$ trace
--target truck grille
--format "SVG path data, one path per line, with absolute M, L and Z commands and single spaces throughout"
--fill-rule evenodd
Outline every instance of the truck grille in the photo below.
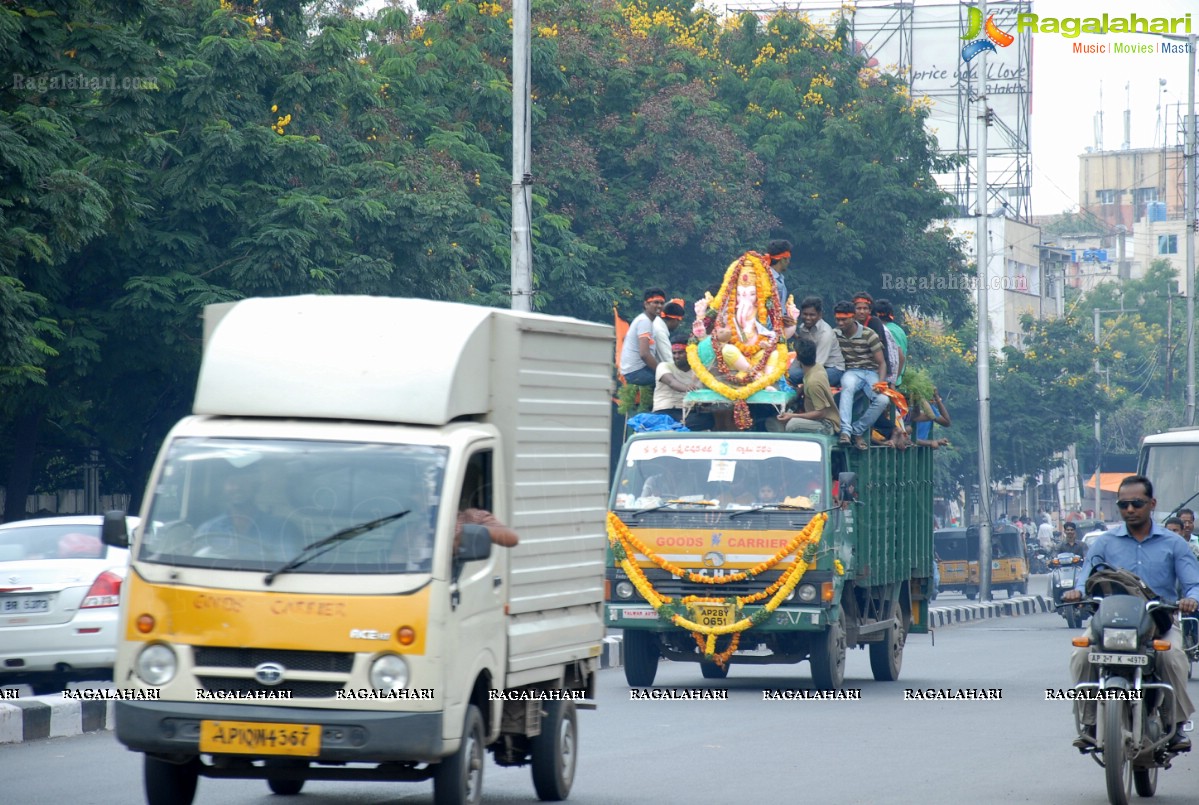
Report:
M 354 657 L 353 653 L 256 648 L 209 647 L 194 647 L 194 665 L 201 667 L 214 667 L 252 669 L 264 662 L 277 662 L 289 670 L 316 672 L 351 673 Z
M 197 676 L 197 679 L 206 691 L 259 692 L 268 692 L 289 691 L 292 698 L 333 698 L 339 690 L 343 689 L 345 683 L 338 681 L 312 681 L 304 680 L 286 681 L 282 684 L 270 686 L 263 685 L 255 680 L 212 676 Z

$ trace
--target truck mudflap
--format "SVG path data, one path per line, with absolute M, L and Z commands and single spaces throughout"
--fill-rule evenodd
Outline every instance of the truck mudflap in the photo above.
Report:
M 116 738 L 131 750 L 164 755 L 222 754 L 214 746 L 229 746 L 229 753 L 248 758 L 290 758 L 321 762 L 375 762 L 398 761 L 436 762 L 447 755 L 443 740 L 443 714 L 375 711 L 351 711 L 304 708 L 283 709 L 268 706 L 160 701 L 156 702 L 115 701 Z M 253 736 L 241 742 L 234 741 L 235 731 Z M 200 746 L 203 732 L 205 747 Z
M 911 614 L 911 618 L 909 626 L 909 633 L 916 634 L 927 634 L 929 631 L 929 614 L 928 616 L 929 603 L 927 599 L 918 599 L 912 602 Z

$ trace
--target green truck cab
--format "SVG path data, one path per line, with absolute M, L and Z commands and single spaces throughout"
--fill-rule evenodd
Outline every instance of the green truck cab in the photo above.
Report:
M 821 434 L 734 432 L 665 432 L 632 435 L 626 442 L 614 478 L 609 505 L 605 622 L 608 629 L 623 629 L 624 669 L 630 687 L 652 686 L 660 658 L 699 663 L 705 678 L 724 678 L 730 664 L 809 663 L 815 687 L 826 691 L 842 686 L 847 647 L 868 647 L 874 679 L 885 681 L 898 679 L 906 634 L 927 632 L 933 569 L 933 458 L 929 448 L 848 450 Z

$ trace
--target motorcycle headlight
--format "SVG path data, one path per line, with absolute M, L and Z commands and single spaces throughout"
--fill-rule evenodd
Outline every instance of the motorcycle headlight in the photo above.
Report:
M 634 591 L 633 585 L 627 581 L 618 581 L 615 587 L 616 597 L 622 599 L 628 599 L 633 597 Z
M 1103 633 L 1103 645 L 1106 650 L 1118 650 L 1131 651 L 1137 649 L 1137 632 L 1135 629 L 1113 628 L 1104 628 Z
M 138 655 L 136 661 L 136 670 L 138 677 L 149 685 L 160 686 L 169 682 L 174 676 L 177 670 L 177 658 L 172 649 L 166 645 L 159 643 L 146 646 Z
M 409 672 L 407 664 L 402 657 L 395 655 L 385 655 L 376 659 L 372 664 L 369 671 L 369 677 L 372 687 L 377 690 L 401 690 L 407 687 L 409 679 Z
M 799 600 L 805 603 L 810 603 L 816 600 L 817 596 L 817 589 L 814 584 L 806 583 L 801 585 L 797 588 Z

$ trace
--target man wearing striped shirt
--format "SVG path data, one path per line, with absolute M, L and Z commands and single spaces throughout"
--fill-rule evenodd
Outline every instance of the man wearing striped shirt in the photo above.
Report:
M 860 324 L 856 319 L 854 303 L 842 300 L 834 306 L 834 315 L 838 329 L 838 341 L 846 369 L 842 376 L 839 409 L 841 424 L 840 444 L 852 443 L 859 449 L 864 450 L 869 446 L 865 436 L 888 405 L 890 399 L 873 388 L 886 373 L 882 342 L 873 330 Z M 854 398 L 859 391 L 868 399 L 869 406 L 861 418 L 853 421 Z

